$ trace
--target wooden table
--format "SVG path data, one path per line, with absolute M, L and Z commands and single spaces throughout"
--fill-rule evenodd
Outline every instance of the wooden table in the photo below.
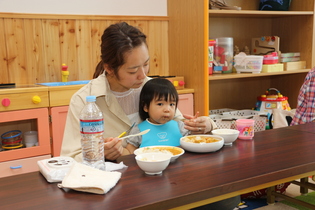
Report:
M 111 191 L 104 195 L 91 194 L 72 191 L 65 191 L 57 187 L 56 183 L 49 184 L 40 173 L 36 172 L 4 178 L 0 178 L 0 199 L 1 209 L 98 209 L 168 209 L 182 206 L 181 208 L 186 209 L 220 200 L 285 182 L 294 180 L 315 174 L 315 160 L 314 156 L 315 146 L 314 122 L 312 125 L 300 125 L 295 127 L 274 129 L 255 133 L 254 140 L 238 140 L 231 146 L 226 146 L 219 151 L 212 153 L 201 154 L 187 152 L 165 170 L 161 176 L 147 176 L 137 166 L 133 154 L 120 158 L 128 167 L 122 174 L 121 179 Z

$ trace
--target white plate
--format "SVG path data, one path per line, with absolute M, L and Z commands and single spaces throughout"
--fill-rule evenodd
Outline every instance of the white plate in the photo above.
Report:
M 163 149 L 167 150 L 165 151 L 170 151 L 174 150 L 180 152 L 180 153 L 176 155 L 175 156 L 173 152 L 173 155 L 171 159 L 171 162 L 175 161 L 179 156 L 183 155 L 185 151 L 182 148 L 173 146 L 147 146 L 149 147 L 144 147 L 136 149 L 134 152 L 135 155 L 146 153 L 152 153 L 159 152 L 163 152 Z
M 186 150 L 191 152 L 204 153 L 209 152 L 213 152 L 217 151 L 223 147 L 224 143 L 224 138 L 220 136 L 216 135 L 191 135 L 187 137 L 196 137 L 200 136 L 207 137 L 212 137 L 217 139 L 220 141 L 208 143 L 197 143 L 183 141 L 186 137 L 183 137 L 180 140 L 181 147 Z

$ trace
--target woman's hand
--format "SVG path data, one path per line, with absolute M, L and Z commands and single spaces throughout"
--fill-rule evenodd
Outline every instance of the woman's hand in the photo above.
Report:
M 199 113 L 198 111 L 195 115 L 195 116 L 184 114 L 183 115 L 185 119 L 184 121 L 185 125 L 185 129 L 189 130 L 193 134 L 204 134 L 210 132 L 212 127 L 210 122 L 210 118 L 206 116 L 203 116 L 199 117 Z
M 105 159 L 111 160 L 115 160 L 123 154 L 123 149 L 122 142 L 119 138 L 115 137 L 116 138 L 110 137 L 105 139 L 104 149 Z

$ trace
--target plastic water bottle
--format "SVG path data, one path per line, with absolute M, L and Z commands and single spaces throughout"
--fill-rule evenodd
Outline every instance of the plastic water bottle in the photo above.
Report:
M 81 143 L 82 147 L 83 163 L 90 166 L 101 170 L 105 170 L 104 151 L 104 138 L 103 140 L 104 124 L 103 115 L 99 108 L 96 104 L 96 96 L 87 96 L 86 99 L 87 104 L 85 106 L 82 110 L 80 116 L 80 121 Z

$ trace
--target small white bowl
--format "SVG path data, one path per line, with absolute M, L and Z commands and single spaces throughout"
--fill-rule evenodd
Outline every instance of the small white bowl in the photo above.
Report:
M 138 165 L 146 174 L 150 175 L 154 175 L 161 174 L 163 170 L 165 170 L 169 164 L 172 156 L 171 154 L 161 153 L 144 153 L 142 154 L 136 155 L 136 157 L 135 158 Z
M 223 147 L 224 141 L 223 137 L 216 135 L 189 135 L 191 136 L 182 137 L 180 140 L 181 147 L 188 151 L 193 152 L 204 153 L 209 152 L 213 152 L 217 151 Z M 213 138 L 218 141 L 207 143 L 199 143 L 189 142 L 186 140 L 191 139 L 197 139 L 195 140 L 207 138 L 209 137 Z
M 149 147 L 144 147 L 136 149 L 134 152 L 135 156 L 136 155 L 147 153 L 168 153 L 173 154 L 171 160 L 171 162 L 173 162 L 179 157 L 184 154 L 185 151 L 182 148 L 173 146 L 147 146 Z
M 214 129 L 216 130 L 212 130 L 212 134 L 220 136 L 224 138 L 224 145 L 232 145 L 233 142 L 237 139 L 239 135 L 239 131 L 234 129 Z

